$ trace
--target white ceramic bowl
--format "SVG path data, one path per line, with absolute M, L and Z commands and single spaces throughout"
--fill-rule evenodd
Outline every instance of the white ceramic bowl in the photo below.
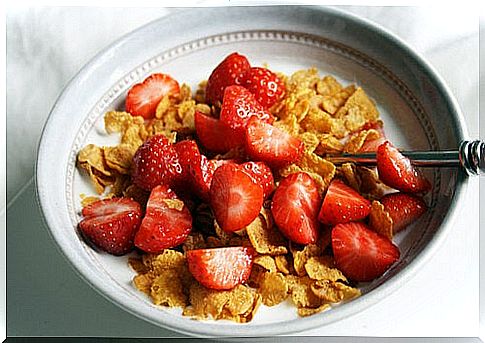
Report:
M 331 8 L 277 6 L 273 7 L 244 7 L 206 8 L 183 10 L 149 24 L 125 36 L 101 52 L 76 75 L 58 99 L 45 126 L 38 152 L 36 179 L 39 202 L 52 236 L 67 259 L 85 280 L 103 295 L 124 309 L 148 321 L 186 334 L 209 336 L 259 336 L 284 334 L 321 326 L 351 315 L 366 308 L 402 286 L 433 253 L 445 235 L 465 196 L 467 179 L 455 169 L 428 170 L 427 175 L 434 185 L 427 199 L 432 208 L 415 226 L 396 237 L 402 254 L 400 261 L 382 277 L 364 286 L 362 297 L 326 312 L 305 318 L 297 317 L 295 308 L 285 303 L 272 308 L 261 308 L 252 323 L 240 324 L 224 321 L 195 321 L 180 315 L 180 311 L 154 306 L 148 298 L 134 288 L 131 283 L 134 272 L 127 266 L 127 257 L 115 257 L 94 250 L 81 239 L 76 229 L 80 210 L 80 193 L 93 194 L 93 189 L 75 167 L 76 154 L 88 142 L 103 145 L 117 144 L 118 136 L 104 133 L 103 116 L 108 109 L 122 109 L 127 89 L 153 72 L 162 71 L 195 88 L 200 80 L 206 79 L 216 64 L 231 52 L 236 51 L 248 56 L 253 65 L 268 63 L 271 69 L 288 73 L 315 65 L 322 74 L 332 74 L 345 83 L 359 83 L 377 103 L 388 135 L 397 146 L 409 149 L 453 149 L 466 137 L 466 129 L 458 106 L 443 82 L 430 65 L 392 34 L 362 19 Z

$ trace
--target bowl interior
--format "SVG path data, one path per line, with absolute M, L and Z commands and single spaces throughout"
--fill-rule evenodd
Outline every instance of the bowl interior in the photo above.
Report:
M 104 130 L 103 116 L 107 110 L 123 110 L 126 93 L 130 86 L 154 72 L 168 73 L 181 83 L 187 83 L 195 90 L 199 82 L 206 79 L 216 64 L 233 51 L 246 55 L 254 66 L 267 64 L 271 69 L 289 74 L 301 69 L 316 67 L 321 76 L 331 74 L 345 85 L 355 83 L 363 88 L 376 103 L 380 112 L 388 138 L 399 148 L 419 150 L 455 148 L 462 137 L 462 128 L 456 108 L 432 72 L 416 61 L 416 57 L 392 37 L 382 36 L 377 44 L 372 33 L 380 32 L 364 23 L 338 12 L 309 8 L 300 15 L 310 16 L 317 11 L 327 19 L 317 25 L 336 25 L 345 20 L 346 26 L 338 30 L 339 34 L 318 35 L 302 31 L 291 32 L 279 29 L 263 29 L 251 28 L 233 31 L 221 28 L 219 33 L 182 41 L 179 45 L 165 46 L 161 44 L 158 52 L 133 61 L 131 69 L 116 72 L 108 87 L 99 88 L 89 104 L 90 109 L 73 107 L 70 114 L 84 119 L 72 127 L 72 136 L 68 136 L 66 154 L 52 155 L 54 147 L 39 149 L 39 159 L 60 159 L 67 167 L 57 185 L 60 189 L 60 206 L 65 206 L 66 216 L 61 229 L 49 220 L 46 191 L 39 187 L 41 204 L 54 237 L 70 260 L 85 278 L 106 296 L 128 310 L 154 323 L 187 333 L 204 334 L 242 335 L 285 333 L 324 324 L 364 308 L 383 295 L 384 286 L 402 284 L 404 274 L 443 229 L 442 224 L 454 203 L 455 193 L 462 180 L 455 169 L 429 169 L 424 172 L 433 185 L 433 191 L 425 197 L 430 209 L 419 221 L 396 237 L 401 253 L 401 260 L 382 277 L 370 283 L 362 285 L 363 296 L 347 304 L 343 304 L 327 312 L 307 318 L 298 318 L 294 307 L 286 302 L 270 309 L 262 306 L 252 322 L 244 325 L 224 321 L 197 322 L 181 316 L 179 310 L 154 306 L 146 296 L 135 289 L 131 282 L 135 274 L 127 264 L 128 256 L 116 257 L 96 251 L 84 243 L 75 228 L 80 219 L 80 194 L 95 195 L 88 179 L 75 168 L 76 153 L 86 144 L 117 145 L 119 138 L 116 134 L 108 135 Z M 153 37 L 164 30 L 163 22 L 156 22 L 124 39 L 136 39 L 143 34 Z M 47 125 L 52 125 L 67 98 L 61 98 Z M 40 162 L 38 168 L 38 185 L 47 171 Z M 359 39 L 351 32 L 356 29 L 356 25 L 363 33 Z M 82 90 L 83 82 L 78 81 L 76 87 Z M 92 71 L 88 78 L 96 77 Z

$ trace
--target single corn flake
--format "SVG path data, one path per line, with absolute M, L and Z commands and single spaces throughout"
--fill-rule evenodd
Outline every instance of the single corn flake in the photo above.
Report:
M 263 303 L 267 306 L 273 306 L 278 304 L 282 302 L 288 298 L 289 294 L 289 287 L 287 283 L 284 275 L 280 273 L 268 272 L 263 275 L 261 283 L 258 289 L 258 291 L 261 295 Z
M 276 256 L 275 257 L 275 263 L 278 271 L 286 275 L 289 274 L 290 274 L 290 263 L 289 263 L 287 258 L 286 255 L 278 255 Z
M 260 214 L 255 220 L 246 227 L 246 231 L 251 244 L 259 254 L 278 255 L 287 253 L 288 251 L 286 247 L 286 240 L 279 231 L 269 218 L 271 215 L 269 210 L 263 208 L 264 215 Z
M 253 263 L 262 267 L 268 271 L 273 273 L 277 271 L 277 267 L 275 261 L 272 256 L 266 255 L 259 255 L 254 258 L 254 259 Z
M 357 173 L 355 164 L 351 163 L 345 163 L 340 166 L 339 171 L 343 176 L 347 182 L 347 184 L 353 188 L 358 192 L 360 192 L 361 184 L 361 182 L 360 175 Z
M 337 303 L 346 300 L 352 299 L 361 295 L 361 293 L 359 289 L 348 286 L 343 283 L 338 281 L 326 280 L 317 280 L 310 287 L 313 294 L 317 297 L 321 299 L 326 302 Z
M 168 111 L 172 105 L 169 95 L 165 95 L 158 104 L 156 108 L 155 117 L 156 118 L 161 120 Z
M 104 119 L 105 129 L 108 134 L 124 131 L 126 127 L 133 123 L 133 117 L 130 113 L 126 112 L 114 111 L 110 111 L 105 114 Z
M 355 153 L 359 151 L 367 140 L 368 141 L 374 140 L 380 137 L 380 133 L 377 130 L 371 129 L 367 130 L 363 130 L 356 134 L 355 134 L 349 138 L 344 147 L 344 152 L 353 153 Z
M 341 141 L 331 134 L 318 134 L 317 136 L 319 140 L 319 144 L 316 148 L 314 152 L 319 155 L 332 154 L 339 154 L 343 151 L 344 145 L 340 142 Z
M 112 174 L 107 165 L 104 156 L 103 149 L 93 144 L 89 144 L 79 151 L 77 158 L 78 164 L 87 164 L 100 173 L 107 176 L 111 176 Z
M 368 122 L 375 122 L 379 117 L 378 111 L 374 103 L 367 95 L 361 87 L 358 87 L 352 95 L 347 100 L 343 106 L 338 110 L 335 116 L 339 118 L 343 118 L 345 121 L 345 127 L 350 131 L 356 131 L 363 127 Z
M 298 135 L 298 137 L 304 144 L 304 150 L 309 153 L 313 153 L 316 149 L 320 143 L 320 141 L 317 135 L 313 133 L 308 132 L 304 132 L 304 133 Z
M 372 203 L 371 210 L 369 216 L 369 224 L 372 229 L 379 234 L 388 238 L 392 240 L 393 234 L 393 220 L 387 211 L 385 211 L 383 204 L 378 201 L 374 200 Z
M 154 278 L 153 274 L 149 273 L 144 273 L 146 274 L 140 274 L 136 275 L 133 279 L 133 282 L 136 288 L 144 293 L 148 295 L 150 295 L 151 291 L 151 287 L 153 283 Z
M 325 303 L 315 308 L 307 307 L 298 307 L 297 310 L 298 315 L 302 317 L 305 317 L 319 313 L 331 308 L 332 307 L 328 304 Z
M 175 269 L 165 269 L 158 274 L 151 285 L 150 294 L 155 304 L 172 307 L 185 307 L 187 304 L 187 295 L 182 291 L 184 289 L 179 271 Z
M 310 278 L 316 280 L 330 280 L 335 281 L 340 280 L 347 281 L 347 280 L 340 270 L 334 267 L 333 259 L 329 256 L 315 256 L 308 259 L 304 266 L 307 273 Z
M 317 85 L 316 90 L 319 95 L 328 96 L 330 96 L 337 93 L 343 89 L 342 85 L 336 80 L 333 76 L 327 75 L 317 82 Z
M 355 91 L 355 85 L 351 85 L 341 90 L 340 91 L 331 95 L 324 96 L 322 104 L 322 108 L 327 112 L 333 115 L 345 104 L 347 100 Z
M 289 287 L 290 294 L 292 302 L 298 307 L 309 307 L 314 308 L 319 307 L 323 303 L 322 299 L 315 295 L 311 288 L 311 287 L 315 281 L 311 279 L 307 276 L 300 277 L 292 275 L 287 275 L 286 277 Z
M 128 146 L 122 144 L 117 146 L 111 147 L 103 147 L 104 156 L 107 166 L 111 169 L 121 174 L 127 175 L 130 174 L 130 170 L 132 162 L 133 156 L 133 150 Z
M 302 276 L 306 274 L 305 265 L 311 257 L 321 256 L 323 253 L 322 247 L 318 244 L 309 244 L 305 246 L 301 249 L 294 244 L 291 243 L 290 250 L 293 256 L 293 261 L 294 269 L 297 274 L 298 275 Z

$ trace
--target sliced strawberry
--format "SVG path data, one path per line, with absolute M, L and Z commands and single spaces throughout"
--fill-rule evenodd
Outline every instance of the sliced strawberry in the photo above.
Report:
M 141 83 L 135 84 L 129 91 L 127 95 L 125 105 L 126 111 L 135 116 L 141 116 L 147 119 L 153 118 L 155 114 L 157 106 L 161 100 L 166 95 L 177 96 L 180 90 L 178 82 L 170 76 L 166 74 L 157 73 L 149 76 Z
M 181 174 L 181 181 L 185 184 L 190 175 L 190 170 L 193 165 L 200 165 L 202 157 L 196 142 L 193 140 L 185 140 L 177 142 L 173 145 L 178 157 L 179 163 L 182 169 Z
M 314 180 L 305 171 L 291 174 L 282 180 L 274 193 L 271 207 L 271 211 L 275 222 L 279 229 L 287 238 L 296 243 L 303 244 L 315 243 L 318 237 L 319 227 L 318 218 L 318 212 L 321 202 L 321 198 L 318 191 L 318 186 Z
M 84 218 L 79 224 L 79 228 L 83 235 L 95 245 L 101 249 L 113 255 L 122 255 L 132 250 L 134 246 L 133 241 L 141 221 L 142 212 L 141 207 L 137 202 L 129 198 L 113 198 L 111 199 L 99 200 L 83 208 L 82 213 Z
M 371 203 L 352 188 L 348 186 L 340 180 L 334 179 L 329 186 L 321 207 L 319 215 L 319 220 L 326 225 L 334 225 L 347 222 L 360 220 L 366 217 L 370 213 L 371 207 Z
M 237 231 L 243 228 L 252 222 L 258 215 L 261 209 L 263 201 L 263 190 L 261 186 L 254 181 L 252 177 L 247 174 L 242 167 L 232 163 L 226 163 L 215 170 L 210 188 L 210 202 L 216 219 L 221 228 L 226 232 Z
M 246 172 L 255 180 L 255 182 L 262 186 L 263 190 L 263 195 L 265 199 L 271 194 L 275 187 L 273 175 L 270 168 L 266 164 L 262 162 L 246 162 L 241 165 Z
M 387 141 L 377 149 L 377 167 L 380 180 L 388 186 L 407 193 L 414 193 L 425 192 L 429 190 L 431 186 L 428 180 L 412 165 L 410 160 L 399 152 L 389 141 Z
M 196 111 L 195 114 L 195 126 L 198 138 L 204 147 L 212 152 L 223 153 L 228 151 L 241 145 L 242 138 L 235 137 L 234 130 L 229 127 L 218 119 L 213 118 Z
M 422 198 L 404 193 L 393 193 L 384 196 L 380 201 L 393 220 L 393 230 L 395 234 L 414 222 L 427 211 L 427 207 Z
M 187 261 L 189 270 L 196 280 L 204 286 L 208 288 L 219 290 L 228 290 L 247 281 L 250 275 L 253 261 L 253 257 L 255 253 L 253 248 L 249 247 L 226 247 L 224 248 L 200 249 L 187 251 Z
M 141 188 L 150 191 L 158 185 L 163 184 L 171 186 L 175 184 L 180 180 L 182 172 L 182 168 L 179 162 L 178 155 L 174 147 L 164 135 L 155 135 L 146 140 L 138 149 L 135 154 L 133 160 L 133 166 L 132 179 L 135 184 Z
M 206 102 L 210 104 L 215 104 L 218 102 L 222 102 L 225 88 L 232 85 L 239 85 L 241 82 L 242 74 L 251 67 L 246 57 L 237 53 L 232 53 L 225 58 L 212 72 L 208 80 L 206 87 Z
M 283 82 L 276 74 L 265 68 L 257 67 L 252 67 L 243 74 L 241 85 L 248 89 L 252 93 L 254 94 L 257 101 L 266 108 L 269 108 L 283 97 L 285 90 L 285 86 Z
M 360 222 L 350 222 L 336 225 L 332 231 L 332 247 L 336 264 L 345 276 L 355 281 L 370 281 L 380 276 L 394 263 L 399 260 L 400 254 L 398 247 L 385 237 L 378 234 L 371 230 L 364 224 Z
M 292 136 L 286 132 L 275 127 L 269 124 L 254 118 L 249 121 L 246 130 L 246 151 L 252 159 L 265 162 L 272 167 L 281 167 L 296 162 L 301 158 L 304 149 L 304 145 L 302 141 Z
M 192 224 L 192 218 L 188 209 L 185 205 L 176 195 L 171 189 L 164 185 L 161 185 L 154 188 L 151 193 L 147 205 L 146 212 L 139 229 L 135 236 L 135 245 L 140 249 L 149 253 L 159 253 L 164 249 L 174 247 L 184 242 L 191 230 Z
M 274 122 L 274 117 L 260 104 L 256 100 L 253 94 L 243 87 L 235 85 L 226 88 L 224 92 L 224 97 L 220 115 L 220 120 L 228 126 L 233 129 L 234 139 L 238 139 L 242 146 L 244 142 L 244 130 L 252 117 L 256 117 L 262 121 L 270 124 Z

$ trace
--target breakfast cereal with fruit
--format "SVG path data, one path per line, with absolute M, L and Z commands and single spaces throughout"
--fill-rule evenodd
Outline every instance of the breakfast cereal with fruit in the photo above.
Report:
M 394 224 L 415 222 L 425 210 L 425 203 L 403 203 L 411 209 L 404 214 L 397 213 L 391 200 L 383 204 L 378 200 L 393 187 L 397 193 L 401 188 L 381 182 L 375 169 L 352 164 L 334 165 L 325 158 L 345 152 L 377 151 L 378 161 L 399 160 L 401 156 L 390 156 L 380 145 L 387 141 L 376 104 L 358 84 L 343 85 L 332 75 L 321 76 L 316 68 L 295 71 L 291 76 L 277 73 L 265 67 L 252 66 L 245 56 L 234 52 L 219 63 L 193 94 L 190 87 L 163 73 L 154 73 L 128 91 L 124 109 L 107 112 L 104 117 L 106 133 L 121 136 L 117 146 L 87 145 L 77 153 L 77 166 L 91 181 L 95 195 L 82 195 L 83 217 L 78 227 L 84 237 L 104 252 L 117 255 L 133 252 L 128 263 L 134 271 L 133 285 L 160 306 L 182 308 L 183 315 L 196 319 L 230 320 L 239 323 L 250 322 L 261 305 L 272 307 L 286 301 L 292 302 L 298 315 L 304 317 L 330 310 L 334 304 L 349 301 L 361 295 L 359 284 L 380 277 L 399 259 L 399 249 L 392 241 Z M 417 170 L 403 170 L 415 176 L 408 182 L 425 184 Z M 393 168 L 388 162 L 381 162 L 386 171 Z

